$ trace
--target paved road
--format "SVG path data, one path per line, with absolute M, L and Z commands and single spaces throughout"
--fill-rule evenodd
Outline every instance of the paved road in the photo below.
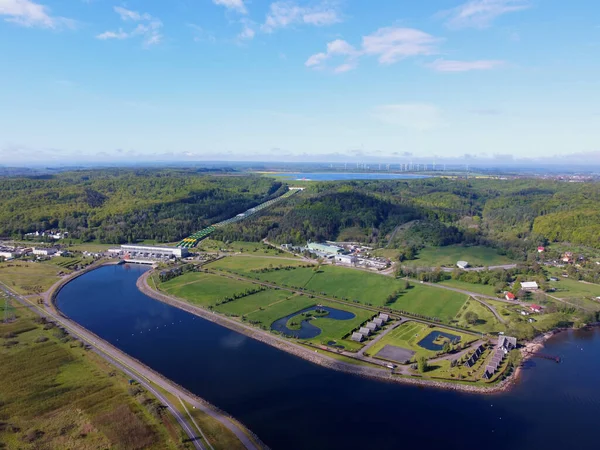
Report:
M 28 307 L 39 315 L 44 316 L 58 323 L 91 347 L 93 351 L 137 381 L 156 396 L 168 409 L 178 421 L 196 448 L 200 450 L 206 450 L 205 444 L 201 442 L 192 427 L 188 424 L 187 420 L 171 402 L 153 388 L 150 383 L 152 383 L 214 418 L 236 435 L 248 450 L 260 450 L 257 446 L 242 429 L 232 422 L 230 418 L 206 405 L 175 385 L 167 381 L 160 375 L 154 372 L 141 363 L 122 352 L 71 320 L 54 312 L 50 307 L 49 303 L 45 302 L 45 310 L 40 309 L 23 298 L 14 294 L 11 294 L 16 300 Z
M 517 267 L 517 264 L 507 264 L 505 265 L 488 266 L 482 267 L 469 267 L 465 269 L 461 269 L 461 270 L 468 271 L 478 271 L 491 270 L 502 269 L 506 270 L 513 269 Z M 441 269 L 446 272 L 451 272 L 457 269 L 452 267 L 450 268 L 445 267 Z

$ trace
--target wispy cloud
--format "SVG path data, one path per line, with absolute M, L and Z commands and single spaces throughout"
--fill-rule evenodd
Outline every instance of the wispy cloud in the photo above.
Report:
M 73 28 L 76 22 L 74 20 L 63 17 L 55 16 L 51 15 L 48 7 L 30 0 L 0 0 L 0 16 L 4 17 L 5 21 L 17 24 L 26 27 L 34 27 L 50 29 Z
M 342 65 L 337 67 L 334 72 L 344 72 L 356 67 L 360 57 L 367 55 L 376 57 L 381 64 L 392 64 L 406 58 L 422 55 L 433 55 L 438 53 L 437 44 L 442 40 L 420 30 L 409 28 L 386 27 L 378 30 L 372 34 L 363 37 L 361 48 L 357 49 L 347 42 L 339 39 L 328 43 L 326 51 L 310 56 L 305 63 L 306 67 L 324 68 L 326 61 L 335 56 L 343 56 L 345 59 Z
M 142 37 L 145 46 L 149 46 L 157 44 L 161 42 L 163 38 L 161 31 L 163 25 L 161 21 L 147 13 L 141 13 L 121 7 L 115 7 L 114 10 L 120 17 L 123 22 L 139 22 L 133 30 L 129 31 L 125 31 L 121 28 L 117 31 L 107 31 L 97 35 L 96 38 L 102 40 L 113 40 L 111 39 L 121 40 L 136 37 Z
M 463 72 L 479 70 L 489 70 L 501 67 L 505 65 L 505 61 L 497 60 L 486 60 L 464 61 L 438 59 L 426 66 L 438 72 Z
M 212 42 L 212 43 L 216 42 L 216 37 L 210 32 L 198 25 L 190 23 L 186 25 L 193 31 L 194 38 L 193 38 L 195 42 Z
M 242 14 L 247 14 L 247 9 L 244 0 L 213 0 L 213 3 L 217 5 L 223 6 L 229 10 L 232 10 Z
M 256 33 L 253 27 L 251 22 L 247 21 L 242 21 L 242 31 L 237 35 L 238 40 L 245 41 L 252 40 L 255 36 Z
M 372 116 L 383 123 L 417 131 L 427 131 L 441 127 L 443 123 L 441 111 L 437 106 L 431 104 L 419 103 L 406 103 L 400 104 L 381 105 L 374 108 L 372 112 Z
M 440 15 L 447 17 L 447 25 L 451 28 L 487 28 L 498 17 L 508 13 L 521 11 L 530 8 L 532 4 L 531 0 L 471 0 L 453 9 L 447 11 L 443 11 Z
M 265 22 L 261 27 L 264 32 L 271 33 L 276 30 L 299 24 L 319 26 L 323 26 L 341 22 L 341 18 L 335 6 L 329 2 L 324 2 L 315 6 L 300 6 L 291 1 L 278 1 L 271 4 Z

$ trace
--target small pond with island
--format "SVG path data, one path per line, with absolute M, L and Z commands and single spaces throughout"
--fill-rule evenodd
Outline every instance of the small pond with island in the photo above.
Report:
M 311 323 L 312 318 L 326 318 L 336 320 L 349 320 L 357 317 L 353 313 L 346 311 L 318 305 L 301 310 L 281 318 L 277 320 L 271 325 L 271 329 L 279 332 L 287 336 L 292 336 L 301 339 L 311 339 L 317 336 L 321 333 L 321 329 Z M 300 321 L 298 329 L 289 329 L 288 324 L 289 320 L 298 316 Z M 317 312 L 322 311 L 326 313 L 317 315 L 307 314 L 304 319 L 302 315 L 313 311 Z

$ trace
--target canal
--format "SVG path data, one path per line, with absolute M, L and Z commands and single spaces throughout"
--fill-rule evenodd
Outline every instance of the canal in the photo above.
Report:
M 136 280 L 148 268 L 134 265 L 103 266 L 76 279 L 60 290 L 57 301 L 59 308 L 68 316 L 137 359 L 238 418 L 274 450 L 327 449 L 394 449 L 417 446 L 431 448 L 438 445 L 445 449 L 480 447 L 487 449 L 550 449 L 582 447 L 595 448 L 600 438 L 595 426 L 600 413 L 600 330 L 563 333 L 548 342 L 545 352 L 560 355 L 564 362 L 560 364 L 545 360 L 529 360 L 519 384 L 507 394 L 476 395 L 369 380 L 321 367 L 150 298 L 136 290 Z

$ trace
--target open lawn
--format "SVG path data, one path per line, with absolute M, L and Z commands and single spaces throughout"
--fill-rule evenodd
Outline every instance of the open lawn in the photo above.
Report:
M 345 336 L 365 322 L 371 319 L 376 314 L 370 311 L 359 308 L 343 305 L 334 302 L 320 301 L 319 303 L 325 306 L 350 312 L 354 314 L 354 318 L 347 320 L 337 320 L 324 317 L 311 320 L 311 324 L 321 329 L 322 333 L 312 340 L 326 345 L 330 341 L 342 339 Z M 353 346 L 344 342 L 338 342 L 348 348 L 363 347 L 359 344 Z
M 279 260 L 272 257 L 248 256 L 233 256 L 229 257 L 226 257 L 209 264 L 207 267 L 218 270 L 223 270 L 246 275 L 258 275 L 254 270 L 279 268 L 284 267 L 305 265 L 310 264 L 299 259 L 297 260 L 289 260 L 285 259 Z M 283 269 L 275 271 L 276 272 L 283 271 Z
M 487 247 L 479 246 L 466 247 L 455 245 L 443 247 L 428 247 L 421 250 L 415 260 L 408 261 L 404 261 L 403 264 L 423 267 L 437 267 L 442 266 L 455 267 L 458 260 L 468 261 L 471 266 L 489 266 L 509 264 L 516 262 L 506 256 L 500 255 L 495 249 Z
M 501 331 L 506 331 L 506 326 L 500 323 L 489 309 L 480 303 L 470 298 L 461 309 L 455 318 L 459 326 L 478 332 L 489 333 Z M 477 322 L 473 324 L 468 323 L 465 319 L 465 314 L 468 312 L 472 312 L 476 314 L 478 318 Z
M 294 295 L 289 292 L 280 290 L 269 289 L 269 290 L 259 292 L 255 294 L 238 299 L 231 302 L 225 303 L 215 307 L 216 311 L 229 315 L 238 316 L 242 316 L 258 310 L 261 308 L 268 308 L 271 304 L 279 302 Z
M 159 288 L 171 295 L 187 300 L 191 303 L 206 307 L 213 306 L 220 300 L 238 293 L 242 293 L 248 289 L 255 289 L 258 287 L 249 282 L 234 280 L 216 275 L 203 273 L 190 272 L 163 283 L 159 283 Z
M 60 279 L 59 272 L 70 273 L 70 271 L 53 264 L 34 262 L 15 261 L 11 262 L 0 263 L 0 280 L 10 288 L 21 294 L 27 295 L 46 291 L 57 281 Z
M 329 296 L 374 306 L 388 306 L 394 309 L 431 317 L 435 317 L 448 321 L 454 317 L 466 299 L 466 295 L 433 287 L 413 283 L 411 288 L 404 290 L 405 281 L 377 274 L 349 268 L 327 265 L 316 272 L 311 268 L 302 268 L 272 272 L 256 275 L 262 280 L 285 286 L 303 287 L 317 294 Z M 392 304 L 386 305 L 387 296 L 395 292 L 400 293 L 399 298 Z
M 286 300 L 261 310 L 253 312 L 247 315 L 248 321 L 260 326 L 265 329 L 269 330 L 272 323 L 278 319 L 309 307 L 314 306 L 319 302 L 315 299 L 311 299 L 307 296 L 294 296 Z
M 127 378 L 91 352 L 87 352 L 75 341 L 70 341 L 56 328 L 44 330 L 42 325 L 35 323 L 29 313 L 23 311 L 20 318 L 14 323 L 0 325 L 0 336 L 4 336 L 0 350 L 0 399 L 0 441 L 10 448 L 70 448 L 93 449 L 117 448 L 138 449 L 180 449 L 180 429 L 170 415 L 161 413 L 162 419 L 154 413 L 160 410 L 155 400 L 142 390 L 135 396 L 128 392 Z
M 478 284 L 474 283 L 470 283 L 458 280 L 454 280 L 450 279 L 439 283 L 439 284 L 475 293 L 492 296 L 497 296 L 494 290 L 494 286 L 490 285 Z
M 600 296 L 600 285 L 579 281 L 573 279 L 558 277 L 559 281 L 556 282 L 552 281 L 548 282 L 551 287 L 556 288 L 556 291 L 549 293 L 553 296 L 564 299 L 582 297 L 596 297 Z
M 387 334 L 372 347 L 368 350 L 369 356 L 374 356 L 387 345 L 391 345 L 414 351 L 415 352 L 414 359 L 416 360 L 422 356 L 429 358 L 436 356 L 437 352 L 426 349 L 416 344 L 432 332 L 438 331 L 462 337 L 460 343 L 464 345 L 477 340 L 474 336 L 454 331 L 436 327 L 430 328 L 427 325 L 416 322 L 410 321 L 399 326 Z

